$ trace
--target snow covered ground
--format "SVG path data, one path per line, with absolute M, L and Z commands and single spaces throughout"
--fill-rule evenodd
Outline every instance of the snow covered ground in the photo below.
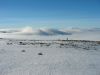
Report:
M 0 75 L 100 75 L 100 44 L 99 44 L 95 42 L 77 42 L 73 41 L 67 42 L 58 41 L 44 42 L 45 41 L 39 42 L 38 40 L 38 42 L 30 40 L 31 41 L 27 40 L 9 39 L 0 39 Z
M 100 28 L 86 29 L 80 29 L 76 28 L 72 29 L 33 29 L 30 27 L 25 27 L 27 28 L 19 29 L 0 29 L 0 75 L 100 75 L 100 34 Z M 97 42 L 98 40 L 99 42 Z

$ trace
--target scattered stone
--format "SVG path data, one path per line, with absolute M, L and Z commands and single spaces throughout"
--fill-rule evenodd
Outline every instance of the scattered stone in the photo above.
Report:
M 38 53 L 38 55 L 43 55 L 43 53 Z
M 27 52 L 24 50 L 20 51 L 23 52 Z

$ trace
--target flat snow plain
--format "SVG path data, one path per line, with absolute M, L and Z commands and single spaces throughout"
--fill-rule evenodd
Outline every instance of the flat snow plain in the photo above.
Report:
M 58 45 L 57 44 L 53 44 L 53 45 L 48 47 L 44 45 L 42 45 L 42 47 L 39 45 L 20 45 L 18 44 L 18 40 L 16 41 L 14 40 L 10 42 L 9 43 L 9 39 L 0 39 L 0 75 L 100 75 L 100 45 L 93 46 L 93 48 L 89 49 L 85 50 L 87 49 L 73 47 L 69 45 L 66 47 L 61 47 Z M 82 47 L 84 46 L 84 47 L 88 45 L 83 44 Z M 39 53 L 42 53 L 42 55 L 39 55 Z M 81 42 L 80 44 L 77 45 L 81 45 Z M 91 45 L 89 44 L 88 44 L 89 46 Z M 27 43 L 27 40 L 26 41 Z

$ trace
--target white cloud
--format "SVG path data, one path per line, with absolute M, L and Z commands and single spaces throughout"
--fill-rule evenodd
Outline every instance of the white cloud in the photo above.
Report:
M 28 26 L 26 27 L 21 30 L 21 32 L 26 33 L 33 33 L 33 28 Z
M 53 29 L 45 28 L 35 29 L 31 28 L 33 27 L 27 26 L 21 29 L 0 29 L 0 33 L 7 34 L 21 35 L 43 35 L 47 36 L 50 35 L 48 36 L 53 35 L 73 35 L 75 33 L 87 32 L 88 30 L 88 32 L 91 31 L 100 31 L 100 29 L 96 28 L 86 29 L 72 28 L 60 29 Z

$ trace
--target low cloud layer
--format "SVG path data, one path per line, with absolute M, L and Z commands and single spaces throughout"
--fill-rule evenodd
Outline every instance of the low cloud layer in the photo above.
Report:
M 79 33 L 85 31 L 85 32 L 88 31 L 92 32 L 93 31 L 100 31 L 100 29 L 98 28 L 84 29 L 75 28 L 65 29 L 50 29 L 46 28 L 34 29 L 31 27 L 24 27 L 26 28 L 18 29 L 0 29 L 0 33 L 4 34 L 8 34 L 21 35 L 41 35 L 45 36 L 43 35 L 48 36 L 54 35 L 52 36 L 57 35 L 71 35 L 75 33 Z
M 43 28 L 38 29 L 34 29 L 31 27 L 24 27 L 26 28 L 18 29 L 14 29 L 16 30 L 10 29 L 12 30 L 8 29 L 10 30 L 4 29 L 5 30 L 0 30 L 0 33 L 4 33 L 7 34 L 8 33 L 15 34 L 19 35 L 17 34 L 22 35 L 48 35 L 46 36 L 51 35 L 71 35 L 72 33 L 65 31 L 63 31 L 59 29 L 41 29 Z

